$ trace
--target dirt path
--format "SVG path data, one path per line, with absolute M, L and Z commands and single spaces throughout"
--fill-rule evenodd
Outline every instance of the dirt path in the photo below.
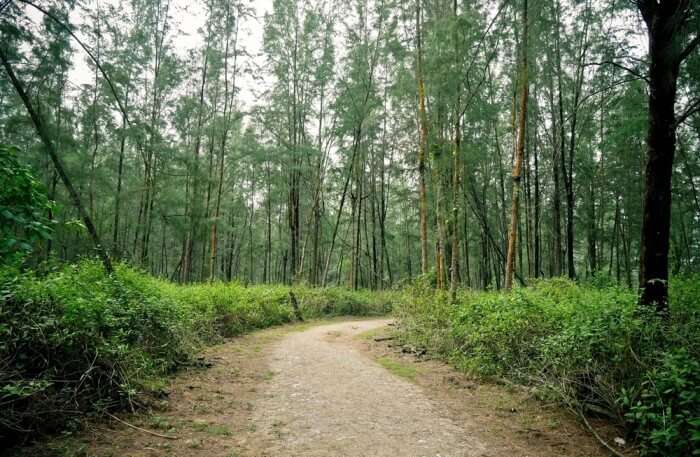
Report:
M 166 439 L 116 423 L 92 426 L 77 438 L 62 439 L 24 455 L 79 457 L 162 457 L 166 456 L 209 457 L 282 457 L 286 456 L 363 457 L 432 457 L 606 456 L 596 442 L 572 418 L 553 405 L 544 405 L 526 392 L 474 381 L 440 362 L 420 359 L 391 347 L 391 341 L 377 342 L 376 335 L 388 331 L 387 320 L 375 320 L 291 325 L 252 333 L 207 350 L 202 357 L 213 365 L 179 374 L 163 391 L 162 399 L 155 401 L 152 414 L 122 417 L 132 425 L 177 439 Z
M 270 366 L 275 375 L 254 408 L 254 419 L 269 445 L 265 447 L 270 455 L 317 456 L 485 456 L 485 448 L 477 437 L 465 435 L 462 427 L 447 417 L 438 405 L 425 396 L 418 386 L 393 374 L 360 353 L 347 342 L 346 338 L 386 325 L 388 321 L 367 321 L 363 322 L 348 322 L 320 327 L 289 336 L 275 346 L 272 352 Z

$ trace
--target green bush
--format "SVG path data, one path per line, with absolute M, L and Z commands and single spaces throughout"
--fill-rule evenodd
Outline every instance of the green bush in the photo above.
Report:
M 86 413 L 137 405 L 142 391 L 156 379 L 187 363 L 201 346 L 254 329 L 281 324 L 294 320 L 294 313 L 289 300 L 290 287 L 276 285 L 247 287 L 238 283 L 224 284 L 178 285 L 157 279 L 125 265 L 117 265 L 114 277 L 106 276 L 100 262 L 84 261 L 76 265 L 66 265 L 43 277 L 33 272 L 21 272 L 18 265 L 0 266 L 0 405 L 0 442 L 17 439 L 36 431 L 44 432 L 64 429 L 70 422 Z M 361 315 L 384 314 L 391 309 L 393 294 L 347 291 L 339 288 L 319 289 L 303 286 L 293 288 L 303 315 L 310 318 L 331 315 L 352 314 Z
M 126 277 L 122 280 L 106 277 L 98 263 L 86 262 L 76 266 L 67 267 L 45 278 L 39 278 L 29 273 L 11 275 L 6 268 L 2 273 L 0 319 L 0 402 L 5 406 L 0 412 L 0 434 L 4 436 L 17 435 L 40 426 L 47 430 L 64 427 L 66 416 L 57 412 L 66 411 L 74 415 L 93 409 L 121 407 L 131 403 L 139 382 L 150 376 L 169 371 L 186 358 L 191 349 L 188 345 L 187 329 L 182 323 L 182 309 L 141 289 Z
M 18 149 L 0 144 L 0 204 L 0 261 L 5 261 L 17 253 L 30 253 L 37 242 L 49 239 L 53 230 L 52 223 L 46 215 L 54 206 L 53 202 L 49 201 L 44 188 L 39 179 L 35 177 L 29 168 L 21 164 L 18 158 Z
M 683 348 L 664 354 L 662 365 L 648 374 L 648 379 L 643 382 L 641 394 L 636 402 L 632 402 L 629 398 L 623 397 L 623 402 L 629 411 L 626 416 L 633 430 L 637 435 L 642 445 L 643 455 L 662 455 L 679 456 L 700 455 L 700 363 Z
M 447 297 L 419 281 L 395 308 L 399 323 L 400 336 L 405 342 L 421 346 L 477 375 L 504 377 L 519 383 L 542 387 L 541 394 L 551 396 L 584 413 L 606 416 L 629 429 L 647 449 L 648 455 L 682 456 L 695 449 L 700 431 L 700 402 L 697 393 L 700 328 L 698 297 L 700 293 L 700 279 L 691 277 L 672 281 L 671 319 L 664 323 L 650 310 L 639 310 L 635 293 L 603 281 L 581 286 L 564 279 L 539 281 L 527 288 L 516 289 L 510 293 L 464 291 L 459 293 L 456 305 L 452 305 Z

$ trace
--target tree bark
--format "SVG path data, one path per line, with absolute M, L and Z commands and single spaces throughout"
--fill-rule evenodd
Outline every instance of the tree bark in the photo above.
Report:
M 668 264 L 672 200 L 671 185 L 676 143 L 676 125 L 675 107 L 677 91 L 677 81 L 682 60 L 698 47 L 698 39 L 694 40 L 684 51 L 679 44 L 682 28 L 692 21 L 688 17 L 691 0 L 677 0 L 658 3 L 654 0 L 639 0 L 638 5 L 648 29 L 649 55 L 650 64 L 649 77 L 649 113 L 647 143 L 647 158 L 643 204 L 642 234 L 640 248 L 640 305 L 654 306 L 660 315 L 668 315 Z
M 421 272 L 425 275 L 428 271 L 428 221 L 426 171 L 427 143 L 428 130 L 425 103 L 425 86 L 423 78 L 422 59 L 421 16 L 421 0 L 416 0 L 416 40 L 417 44 L 416 57 L 416 76 L 418 87 L 418 105 L 419 141 L 418 163 L 419 179 L 420 230 L 421 262 Z
M 528 76 L 528 0 L 524 0 L 522 20 L 523 26 L 522 55 L 522 70 L 521 77 L 522 83 L 517 144 L 517 149 L 512 173 L 513 189 L 510 229 L 508 244 L 508 249 L 506 258 L 505 289 L 508 290 L 512 289 L 513 281 L 517 230 L 519 218 L 519 203 L 521 188 L 521 175 L 525 144 L 525 131 L 527 124 L 527 107 L 529 87 Z

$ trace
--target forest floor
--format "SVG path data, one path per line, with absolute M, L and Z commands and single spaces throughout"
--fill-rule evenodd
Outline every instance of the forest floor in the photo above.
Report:
M 76 455 L 105 457 L 206 456 L 385 456 L 389 457 L 448 456 L 512 457 L 517 456 L 607 456 L 595 440 L 571 416 L 554 405 L 544 405 L 525 390 L 476 381 L 444 364 L 402 351 L 389 336 L 391 329 L 387 320 L 349 320 L 292 325 L 255 332 L 208 349 L 203 355 L 210 367 L 189 370 L 172 379 L 159 409 L 148 415 L 121 416 L 124 422 L 174 439 L 166 439 L 116 422 L 91 426 L 80 436 L 52 444 L 55 455 Z

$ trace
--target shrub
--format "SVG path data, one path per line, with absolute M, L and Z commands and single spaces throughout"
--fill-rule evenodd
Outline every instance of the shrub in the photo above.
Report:
M 23 438 L 36 431 L 45 432 L 63 429 L 82 414 L 139 405 L 139 394 L 156 378 L 166 375 L 189 361 L 201 346 L 254 329 L 290 322 L 295 318 L 289 300 L 289 287 L 276 285 L 247 287 L 238 283 L 223 284 L 178 285 L 154 278 L 141 271 L 117 264 L 115 275 L 108 278 L 98 262 L 87 260 L 74 265 L 65 265 L 45 276 L 20 271 L 18 264 L 0 266 L 0 405 L 0 442 Z M 394 294 L 344 290 L 338 288 L 320 289 L 300 287 L 294 289 L 305 317 L 347 314 L 367 315 L 387 313 L 392 304 Z
M 5 261 L 17 253 L 27 253 L 31 252 L 35 243 L 49 239 L 52 231 L 52 223 L 46 215 L 49 210 L 53 209 L 54 204 L 48 198 L 42 184 L 33 174 L 29 168 L 21 164 L 18 158 L 18 149 L 0 144 L 0 204 L 0 261 Z
M 650 310 L 638 309 L 636 293 L 601 280 L 587 285 L 578 285 L 562 278 L 536 282 L 527 288 L 514 289 L 511 293 L 461 291 L 455 305 L 450 304 L 446 296 L 419 281 L 395 308 L 400 336 L 405 342 L 421 346 L 477 375 L 505 377 L 520 383 L 541 387 L 540 391 L 588 414 L 604 415 L 627 427 L 647 449 L 648 455 L 683 456 L 696 447 L 700 429 L 700 408 L 697 395 L 698 361 L 700 357 L 700 318 L 697 298 L 700 294 L 700 278 L 674 278 L 671 290 L 671 320 L 663 322 Z
M 0 401 L 5 407 L 0 412 L 0 434 L 4 435 L 33 430 L 39 426 L 47 430 L 63 427 L 66 417 L 59 412 L 67 411 L 69 416 L 93 409 L 120 407 L 132 402 L 139 381 L 151 376 L 169 371 L 181 360 L 186 359 L 189 350 L 187 332 L 181 321 L 181 310 L 171 304 L 145 292 L 131 282 L 104 276 L 100 263 L 85 262 L 77 266 L 67 267 L 43 279 L 29 273 L 11 275 L 6 271 L 1 276 L 2 306 L 0 310 Z
M 643 446 L 643 455 L 685 456 L 700 455 L 700 363 L 684 349 L 677 349 L 664 354 L 662 364 L 650 372 L 647 380 L 643 382 L 641 393 L 635 404 L 624 395 L 622 401 L 629 411 L 626 416 L 632 429 Z

